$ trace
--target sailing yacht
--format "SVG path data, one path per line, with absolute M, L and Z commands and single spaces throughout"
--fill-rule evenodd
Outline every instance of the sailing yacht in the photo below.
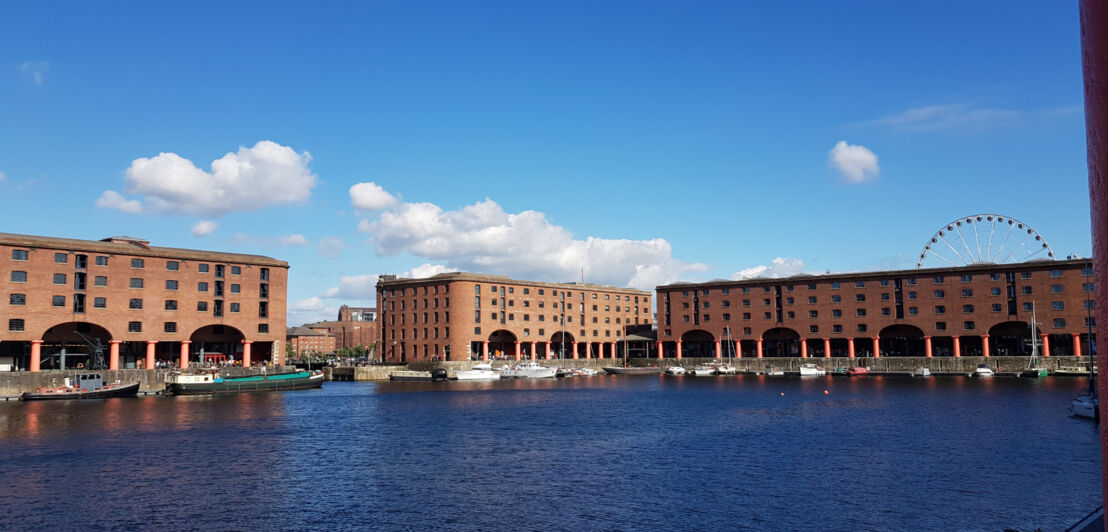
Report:
M 1040 365 L 1037 355 L 1039 342 L 1037 336 L 1035 306 L 1032 302 L 1032 319 L 1030 325 L 1032 346 L 1032 350 L 1027 369 L 1020 372 L 1019 376 L 1025 378 L 1034 378 L 1047 377 L 1049 373 L 1047 368 Z

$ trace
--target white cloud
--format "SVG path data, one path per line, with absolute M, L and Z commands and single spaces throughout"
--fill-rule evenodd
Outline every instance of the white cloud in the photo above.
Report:
M 203 237 L 211 234 L 218 228 L 218 224 L 213 221 L 200 221 L 193 225 L 191 231 L 194 237 Z
M 320 240 L 317 245 L 317 249 L 320 254 L 330 258 L 337 258 L 346 246 L 344 241 L 340 237 L 330 236 Z
M 352 276 L 340 276 L 340 285 L 326 290 L 323 296 L 325 298 L 332 298 L 348 300 L 356 300 L 375 301 L 375 287 L 379 276 L 372 273 Z
M 0 182 L 2 182 L 6 181 L 6 175 L 4 172 L 0 171 Z
M 1029 116 L 1027 112 L 1015 110 L 977 107 L 968 103 L 955 103 L 953 104 L 941 104 L 917 107 L 853 125 L 866 127 L 870 126 L 887 128 L 900 132 L 927 132 L 946 131 L 971 132 L 1010 126 Z M 1053 113 L 1058 110 L 1049 110 L 1048 113 Z
M 338 306 L 326 304 L 321 297 L 311 297 L 291 303 L 288 307 L 287 312 L 287 322 L 291 324 L 302 324 L 323 321 L 331 321 L 337 318 L 338 312 Z
M 277 245 L 282 246 L 304 246 L 312 244 L 307 238 L 300 234 L 292 234 L 294 235 L 281 236 L 277 238 Z
M 449 268 L 445 266 L 425 263 L 399 275 L 402 277 L 417 279 L 422 278 L 428 278 L 438 274 L 457 271 L 456 269 Z
M 263 139 L 250 148 L 240 147 L 237 153 L 229 153 L 211 163 L 211 173 L 200 169 L 190 161 L 174 153 L 161 153 L 155 157 L 135 159 L 127 170 L 125 192 L 142 196 L 152 212 L 163 213 L 201 213 L 218 216 L 231 212 L 254 210 L 273 205 L 301 202 L 308 199 L 317 180 L 308 167 L 311 157 L 308 151 L 298 154 L 291 148 Z M 122 200 L 121 194 L 108 190 L 101 199 L 110 194 Z M 100 205 L 109 208 L 119 208 L 114 204 Z
M 850 145 L 845 141 L 839 141 L 829 153 L 828 165 L 841 174 L 846 181 L 852 183 L 861 183 L 877 177 L 880 172 L 877 156 L 869 149 L 860 145 Z
M 744 269 L 737 272 L 730 277 L 735 280 L 751 279 L 759 277 L 774 278 L 788 277 L 796 274 L 803 273 L 805 265 L 803 261 L 795 258 L 777 257 L 771 261 L 770 265 L 760 265 Z
M 678 280 L 683 273 L 707 270 L 703 264 L 690 264 L 673 258 L 670 245 L 665 239 L 638 240 L 597 238 L 575 239 L 567 229 L 551 224 L 543 213 L 529 210 L 516 214 L 507 213 L 494 201 L 487 199 L 456 211 L 446 211 L 432 203 L 401 203 L 395 209 L 383 212 L 376 221 L 362 220 L 358 226 L 360 231 L 369 233 L 377 254 L 385 256 L 406 253 L 436 261 L 443 261 L 446 269 L 501 274 L 520 279 L 559 282 L 580 280 L 583 271 L 585 281 L 651 290 L 658 284 Z
M 135 200 L 128 200 L 115 191 L 108 190 L 103 192 L 96 202 L 96 207 L 115 209 L 129 213 L 142 213 L 142 206 L 140 202 Z
M 349 190 L 352 205 L 357 209 L 364 211 L 377 211 L 387 209 L 395 206 L 398 202 L 397 198 L 383 189 L 382 187 L 373 182 L 366 182 L 353 185 Z
M 35 85 L 40 86 L 44 84 L 45 76 L 49 69 L 49 62 L 45 61 L 29 61 L 21 64 L 20 69 L 21 73 L 31 81 Z

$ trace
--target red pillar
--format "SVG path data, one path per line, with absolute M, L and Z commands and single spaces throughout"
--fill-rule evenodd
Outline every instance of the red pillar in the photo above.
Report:
M 487 362 L 489 360 L 488 353 L 488 342 L 487 340 L 482 342 L 482 360 Z
M 987 335 L 982 335 L 982 346 L 983 348 L 982 353 L 984 357 L 990 357 L 989 342 L 989 335 L 985 334 Z
M 763 339 L 759 337 L 756 341 L 756 358 L 763 359 Z
M 545 342 L 546 347 L 545 358 L 547 360 L 551 360 L 552 342 L 547 341 L 549 342 Z
M 872 337 L 873 343 L 873 357 L 876 358 L 880 358 L 879 345 L 879 337 L 874 337 L 873 339 Z
M 663 343 L 663 342 L 659 340 L 660 341 L 656 341 L 657 354 L 657 358 L 661 359 L 664 358 Z
M 1078 357 L 1082 356 L 1080 337 L 1080 334 L 1072 334 L 1073 344 L 1073 352 L 1075 357 Z
M 1050 350 L 1049 337 L 1046 333 L 1041 335 L 1042 343 L 1042 350 L 1043 348 L 1042 356 L 1046 357 L 1050 357 Z
M 960 341 L 959 336 L 953 336 L 953 355 L 956 359 L 961 356 L 960 345 Z
M 830 358 L 831 356 L 830 340 L 829 338 L 825 338 L 823 339 L 824 347 L 824 358 Z
M 742 352 L 741 339 L 734 339 L 734 352 L 736 358 L 742 358 Z
M 537 342 L 531 342 L 530 349 L 530 359 L 532 360 L 536 360 L 537 356 L 537 349 L 536 351 Z
M 1087 136 L 1087 154 L 1091 208 L 1093 251 L 1096 294 L 1096 300 L 1108 301 L 1108 192 L 1105 188 L 1108 184 L 1108 3 L 1101 0 L 1081 0 L 1079 5 L 1084 76 L 1085 102 L 1085 120 Z M 1098 360 L 1094 362 L 1101 372 L 1097 380 L 1100 397 L 1108 397 L 1108 350 L 1101 349 L 1098 355 Z M 1108 424 L 1101 423 L 1101 445 L 1102 463 L 1108 460 Z M 1100 339 L 1108 338 L 1108 320 L 1098 320 L 1097 334 Z M 1108 469 L 1102 468 L 1102 487 L 1108 485 Z M 1105 504 L 1108 504 L 1108 490 L 1102 490 Z
M 41 370 L 41 346 L 43 342 L 42 340 L 33 340 L 31 343 L 30 364 L 29 371 L 33 372 L 37 372 Z
M 578 342 L 573 340 L 572 345 L 572 358 L 575 360 L 579 358 L 577 346 Z
M 110 343 L 109 370 L 119 370 L 119 352 L 121 341 L 116 340 L 112 340 Z
M 617 345 L 616 342 L 609 342 L 609 357 L 612 359 L 616 359 L 616 349 Z
M 722 358 L 721 353 L 721 340 L 716 338 L 715 343 L 715 357 L 716 359 L 720 359 Z
M 180 355 L 180 359 L 179 364 L 181 369 L 185 369 L 188 368 L 189 362 L 189 346 L 191 343 L 191 341 L 182 341 L 181 344 Z
M 855 358 L 855 349 L 854 338 L 848 338 L 848 354 L 849 358 Z
M 243 367 L 251 367 L 251 349 L 252 341 L 243 340 L 243 352 L 242 361 Z
M 147 345 L 145 367 L 146 369 L 150 369 L 154 368 L 156 347 L 157 341 L 148 341 Z
M 807 358 L 807 348 L 806 339 L 802 338 L 800 340 L 800 354 L 801 358 Z
M 514 359 L 518 362 L 521 358 L 521 354 L 520 343 L 518 340 L 514 342 Z
M 925 357 L 930 358 L 933 356 L 932 345 L 932 341 L 931 336 L 924 336 L 925 344 Z
M 676 344 L 676 358 L 680 360 L 681 358 L 682 360 L 682 341 L 677 339 Z

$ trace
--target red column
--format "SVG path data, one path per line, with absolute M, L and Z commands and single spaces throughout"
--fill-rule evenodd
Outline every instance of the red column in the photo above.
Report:
M 756 341 L 756 358 L 763 359 L 763 339 L 759 337 Z
M 578 342 L 573 340 L 572 345 L 572 351 L 573 349 L 572 358 L 575 360 L 579 358 L 577 346 Z
M 931 358 L 933 353 L 932 348 L 932 343 L 931 336 L 924 336 L 925 344 L 925 357 Z
M 719 359 L 722 358 L 721 353 L 721 340 L 716 338 L 715 343 L 715 358 Z
M 116 340 L 112 340 L 110 343 L 109 370 L 119 370 L 119 352 L 121 341 Z
M 742 358 L 742 352 L 741 339 L 734 339 L 734 350 L 736 358 Z
M 960 340 L 958 336 L 953 336 L 953 355 L 956 359 L 961 356 L 960 345 Z
M 189 346 L 191 343 L 191 341 L 182 341 L 181 344 L 180 355 L 180 359 L 179 364 L 181 369 L 185 369 L 188 368 L 189 362 Z
M 482 342 L 482 359 L 483 361 L 487 361 L 489 360 L 488 353 L 488 342 L 487 340 Z
M 611 359 L 616 359 L 616 349 L 617 345 L 616 342 L 609 342 L 609 355 Z
M 41 371 L 41 346 L 43 342 L 42 340 L 34 340 L 31 342 L 30 363 L 29 371 L 36 372 Z
M 251 349 L 252 341 L 243 340 L 243 352 L 242 361 L 243 367 L 251 367 Z
M 855 349 L 854 338 L 848 338 L 848 354 L 849 358 L 855 358 Z
M 1041 335 L 1043 351 L 1042 356 L 1046 357 L 1050 357 L 1050 350 L 1049 337 L 1046 333 Z
M 530 349 L 530 359 L 532 360 L 536 360 L 537 358 L 537 349 L 536 351 L 537 342 L 531 342 Z
M 545 358 L 547 360 L 551 360 L 552 342 L 547 341 L 549 342 L 545 342 L 546 347 Z
M 147 344 L 146 357 L 145 368 L 150 369 L 154 368 L 156 347 L 157 341 L 148 341 Z
M 876 358 L 880 358 L 879 345 L 879 339 L 878 337 L 874 337 L 873 339 L 872 337 L 873 343 L 873 357 Z
M 800 354 L 801 358 L 807 358 L 807 348 L 806 339 L 802 338 L 800 340 Z
M 678 359 L 682 359 L 682 341 L 677 339 L 676 344 L 676 358 Z
M 520 342 L 518 340 L 514 342 L 514 359 L 518 362 L 521 358 Z
M 1073 352 L 1075 357 L 1079 357 L 1082 356 L 1080 337 L 1080 334 L 1072 334 L 1073 342 Z
M 656 341 L 657 353 L 657 358 L 661 359 L 664 358 L 663 343 L 663 342 L 659 340 L 660 341 Z
M 829 338 L 825 338 L 823 339 L 824 347 L 824 358 L 829 358 L 831 357 L 831 353 L 830 340 Z
M 987 335 L 982 335 L 982 346 L 983 348 L 982 353 L 984 357 L 990 357 L 989 342 L 989 335 L 985 334 Z

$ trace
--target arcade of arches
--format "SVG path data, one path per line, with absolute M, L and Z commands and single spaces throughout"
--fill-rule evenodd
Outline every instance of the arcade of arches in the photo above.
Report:
M 625 356 L 642 357 L 649 356 L 652 342 L 638 336 L 613 341 L 597 342 L 578 341 L 571 333 L 557 332 L 542 341 L 520 341 L 516 335 L 506 330 L 496 330 L 483 341 L 470 342 L 470 359 L 499 360 L 603 359 L 617 359 Z

